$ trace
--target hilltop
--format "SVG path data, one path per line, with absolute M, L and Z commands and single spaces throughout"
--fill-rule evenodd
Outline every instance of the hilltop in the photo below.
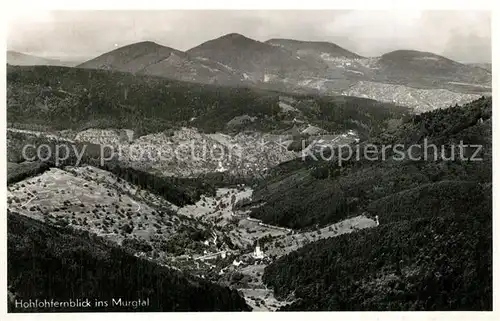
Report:
M 215 62 L 193 58 L 184 52 L 149 41 L 145 41 L 132 44 L 116 49 L 77 66 L 81 68 L 100 69 L 127 72 L 143 75 L 163 76 L 168 78 L 186 81 L 191 81 L 205 83 L 233 84 L 240 81 L 241 75 Z
M 451 88 L 455 85 L 466 84 L 481 84 L 491 86 L 491 73 L 483 69 L 459 63 L 445 57 L 432 53 L 413 50 L 397 50 L 385 54 L 381 56 L 378 62 L 380 69 L 376 78 L 402 84 L 407 84 L 412 82 L 429 88 Z
M 145 41 L 124 46 L 103 54 L 93 59 L 78 65 L 79 68 L 106 69 L 136 73 L 141 71 L 150 65 L 155 64 L 165 59 L 174 54 L 184 57 L 186 55 L 182 52 L 150 41 Z
M 70 61 L 66 61 L 55 59 L 51 59 L 43 57 L 36 56 L 14 51 L 8 50 L 6 59 L 8 64 L 16 66 L 42 65 L 53 66 L 63 66 L 72 67 L 76 66 L 79 62 Z
M 303 41 L 299 40 L 287 39 L 274 38 L 266 41 L 265 43 L 284 48 L 295 53 L 300 57 L 315 56 L 316 58 L 321 57 L 337 58 L 358 59 L 363 58 L 363 57 L 336 44 L 330 42 L 318 41 Z
M 191 55 L 207 58 L 221 63 L 233 69 L 242 71 L 251 79 L 255 81 L 264 82 L 274 81 L 275 78 L 286 77 L 290 74 L 296 72 L 306 72 L 313 74 L 319 66 L 310 62 L 304 61 L 287 51 L 272 45 L 251 39 L 239 34 L 232 33 L 206 42 L 188 50 L 187 53 Z

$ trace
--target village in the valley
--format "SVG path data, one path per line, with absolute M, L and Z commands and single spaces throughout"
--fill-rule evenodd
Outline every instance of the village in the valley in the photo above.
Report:
M 270 225 L 249 216 L 250 211 L 241 209 L 239 204 L 250 201 L 253 191 L 249 186 L 239 185 L 234 188 L 218 188 L 215 196 L 203 196 L 195 204 L 178 207 L 151 193 L 114 176 L 110 173 L 90 166 L 48 170 L 40 175 L 9 186 L 8 191 L 9 210 L 44 221 L 85 230 L 104 237 L 116 243 L 133 247 L 136 255 L 172 268 L 190 272 L 201 278 L 232 286 L 243 292 L 246 299 L 255 309 L 274 310 L 278 305 L 288 301 L 284 297 L 278 302 L 273 296 L 272 291 L 266 288 L 261 280 L 265 267 L 278 258 L 313 241 L 377 225 L 373 219 L 362 216 L 355 217 L 315 230 L 298 232 L 287 228 Z M 188 230 L 206 236 L 198 240 L 193 239 L 193 233 Z

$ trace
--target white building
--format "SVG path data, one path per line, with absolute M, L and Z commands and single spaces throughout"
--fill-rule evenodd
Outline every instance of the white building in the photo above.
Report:
M 241 261 L 236 261 L 236 259 L 234 260 L 233 261 L 232 265 L 237 267 L 241 265 L 243 262 L 244 261 L 239 260 Z
M 257 243 L 256 247 L 252 255 L 254 257 L 252 258 L 259 259 L 263 259 L 264 257 L 264 253 L 261 249 L 258 243 Z

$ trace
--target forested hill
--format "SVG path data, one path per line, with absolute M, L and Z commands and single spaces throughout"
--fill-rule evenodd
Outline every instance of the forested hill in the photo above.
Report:
M 426 138 L 435 143 L 449 147 L 460 142 L 482 146 L 476 160 L 397 160 L 349 162 L 340 167 L 333 162 L 311 165 L 289 164 L 260 191 L 270 190 L 273 198 L 275 192 L 285 196 L 278 205 L 261 206 L 254 215 L 289 226 L 308 227 L 340 220 L 347 216 L 361 214 L 379 218 L 379 226 L 312 243 L 275 261 L 266 268 L 263 279 L 280 297 L 296 299 L 284 310 L 492 310 L 492 164 L 491 99 L 481 99 L 470 104 L 418 115 L 393 131 L 384 133 L 371 140 L 372 144 L 400 143 L 406 146 L 421 142 Z M 285 187 L 291 191 L 291 195 L 284 192 Z
M 480 187 L 464 185 L 474 190 L 469 199 L 455 205 L 455 210 L 441 211 L 439 189 L 433 190 L 435 203 L 423 209 L 418 199 L 412 199 L 414 211 L 402 220 L 396 214 L 404 214 L 403 208 L 393 201 L 387 222 L 377 227 L 312 243 L 278 260 L 266 268 L 263 278 L 278 296 L 287 297 L 293 294 L 296 301 L 284 310 L 309 311 L 332 310 L 492 310 L 492 211 L 491 184 Z M 460 189 L 461 197 L 468 193 L 459 181 L 448 185 L 449 190 Z M 450 192 L 447 202 L 454 200 Z M 462 211 L 456 210 L 463 206 Z M 385 213 L 380 211 L 382 218 Z
M 203 311 L 249 311 L 248 307 L 238 292 L 154 263 L 134 256 L 99 237 L 91 235 L 87 232 L 51 226 L 18 214 L 9 212 L 7 217 L 8 245 L 8 257 L 9 312 L 91 312 L 96 311 L 107 312 L 144 311 L 167 312 L 182 311 L 186 312 Z M 62 301 L 81 299 L 88 299 L 94 304 L 89 308 L 20 309 L 15 307 L 15 302 L 21 300 L 28 301 L 32 299 Z M 126 301 L 149 299 L 149 305 L 136 307 L 130 306 L 113 306 L 112 299 Z M 109 302 L 108 306 L 95 306 L 95 300 Z
M 100 128 L 126 128 L 135 130 L 138 136 L 184 126 L 195 127 L 204 132 L 230 132 L 235 129 L 231 124 L 242 119 L 249 120 L 236 130 L 255 130 L 265 132 L 288 129 L 295 118 L 330 131 L 356 130 L 362 135 L 383 130 L 390 119 L 400 119 L 409 112 L 406 108 L 369 99 L 343 96 L 323 97 L 312 95 L 286 94 L 278 92 L 240 87 L 227 87 L 191 83 L 150 76 L 135 76 L 129 73 L 47 66 L 7 66 L 7 122 L 12 125 L 30 125 L 29 129 L 37 128 L 50 130 Z
M 263 204 L 252 210 L 252 216 L 261 219 L 267 223 L 298 229 L 322 226 L 370 211 L 370 203 L 397 193 L 440 181 L 465 181 L 486 183 L 491 182 L 492 168 L 492 147 L 491 98 L 484 98 L 465 105 L 438 110 L 414 116 L 398 127 L 380 134 L 360 144 L 361 151 L 368 143 L 379 146 L 402 144 L 407 148 L 412 144 L 423 144 L 425 139 L 438 147 L 440 157 L 442 145 L 446 156 L 451 156 L 451 147 L 460 144 L 482 146 L 475 157 L 480 161 L 461 160 L 457 150 L 455 160 L 450 160 L 429 158 L 425 160 L 421 150 L 413 148 L 414 157 L 421 156 L 421 160 L 410 160 L 408 156 L 402 160 L 394 160 L 390 148 L 384 161 L 380 154 L 375 161 L 352 157 L 350 161 L 344 161 L 340 166 L 335 157 L 331 160 L 296 160 L 278 166 L 265 181 L 261 182 L 254 193 L 254 204 Z M 472 157 L 478 148 L 468 146 L 465 150 L 465 156 Z M 413 203 L 401 211 L 412 211 L 418 203 Z M 437 194 L 431 202 L 440 202 Z M 379 154 L 383 148 L 378 148 Z M 428 155 L 433 155 L 431 150 Z

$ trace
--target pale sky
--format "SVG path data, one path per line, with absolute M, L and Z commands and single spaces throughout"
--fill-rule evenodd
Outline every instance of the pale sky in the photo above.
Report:
M 180 50 L 186 50 L 208 40 L 233 32 L 261 41 L 273 38 L 288 38 L 302 40 L 329 41 L 364 56 L 377 56 L 396 49 L 410 49 L 433 52 L 461 62 L 491 62 L 491 13 L 486 11 L 292 11 L 183 11 L 168 10 L 164 11 L 71 11 L 29 12 L 12 15 L 8 24 L 7 49 L 48 57 L 67 58 L 83 57 L 91 58 L 120 46 L 136 42 L 148 40 Z

